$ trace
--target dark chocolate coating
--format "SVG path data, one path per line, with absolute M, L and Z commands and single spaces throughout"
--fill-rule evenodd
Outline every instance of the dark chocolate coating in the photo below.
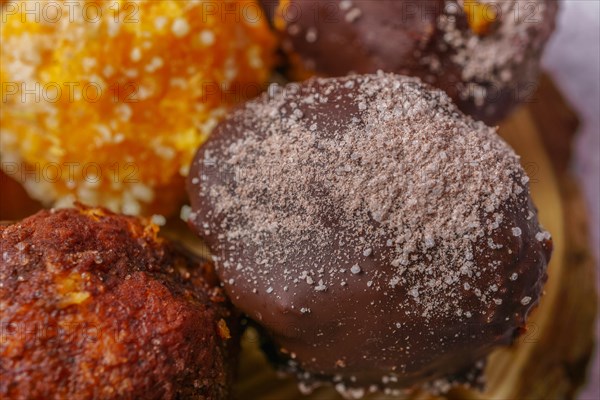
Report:
M 290 259 L 269 266 L 268 273 L 251 279 L 232 268 L 216 263 L 217 271 L 232 302 L 260 325 L 271 339 L 280 356 L 294 370 L 309 373 L 314 379 L 341 382 L 348 387 L 366 387 L 373 385 L 408 387 L 464 371 L 491 352 L 496 346 L 509 344 L 525 326 L 526 316 L 539 299 L 546 276 L 545 272 L 551 249 L 551 241 L 535 239 L 540 230 L 527 189 L 506 201 L 498 211 L 504 215 L 501 227 L 474 243 L 474 264 L 483 265 L 493 260 L 500 265 L 496 271 L 481 269 L 471 282 L 472 286 L 483 287 L 498 286 L 497 303 L 490 302 L 485 308 L 472 290 L 459 290 L 456 294 L 463 309 L 478 310 L 467 317 L 448 313 L 431 319 L 410 310 L 394 307 L 410 297 L 409 288 L 401 285 L 390 288 L 385 285 L 396 275 L 389 261 L 393 259 L 386 235 L 371 243 L 373 255 L 365 257 L 362 249 L 350 243 L 341 245 L 336 230 L 341 228 L 341 217 L 336 205 L 329 202 L 319 186 L 298 186 L 298 191 L 322 205 L 318 218 L 334 232 L 325 250 L 310 241 L 297 244 Z M 262 249 L 255 243 L 242 237 L 237 241 L 226 239 L 226 233 L 233 228 L 222 213 L 217 212 L 219 201 L 208 194 L 212 188 L 223 186 L 234 190 L 237 184 L 234 173 L 224 166 L 224 150 L 251 131 L 264 138 L 269 134 L 252 121 L 252 108 L 246 106 L 232 113 L 224 120 L 197 154 L 191 167 L 188 190 L 194 215 L 189 224 L 204 238 L 214 254 L 221 259 L 252 268 L 260 259 Z M 339 127 L 349 126 L 354 118 L 360 118 L 359 107 L 355 100 L 357 88 L 340 85 L 331 92 L 328 86 L 332 80 L 311 80 L 301 85 L 298 91 L 288 89 L 284 109 L 295 103 L 305 117 L 298 122 L 305 129 L 315 122 L 319 127 L 316 133 L 320 139 L 331 138 Z M 297 273 L 312 268 L 316 258 L 320 265 L 350 270 L 357 259 L 361 261 L 361 272 L 347 275 L 348 286 L 329 285 L 326 292 L 316 291 L 312 285 L 298 285 L 285 290 L 288 269 Z M 303 103 L 302 99 L 315 92 L 326 93 L 336 101 Z M 266 95 L 250 103 L 257 108 L 270 102 Z M 437 112 L 447 112 L 464 119 L 454 108 L 442 106 Z M 423 85 L 422 96 L 430 96 L 433 92 Z M 394 382 L 382 382 L 382 377 L 393 375 Z M 519 172 L 512 178 L 519 183 L 524 174 Z M 340 252 L 347 256 L 342 262 L 335 256 Z M 518 237 L 510 232 L 518 227 L 521 233 Z M 494 249 L 489 247 L 490 240 L 499 246 Z M 373 220 L 369 228 L 379 226 Z M 276 233 L 269 240 L 278 241 Z M 528 296 L 530 301 L 522 302 Z
M 475 52 L 479 49 L 467 47 L 468 38 L 479 40 L 479 35 L 472 33 L 465 12 L 455 0 L 363 0 L 342 1 L 292 0 L 288 1 L 264 0 L 263 5 L 274 18 L 282 40 L 282 49 L 288 55 L 291 79 L 303 79 L 309 76 L 342 76 L 352 72 L 361 74 L 374 73 L 379 70 L 418 77 L 448 93 L 462 111 L 489 124 L 494 124 L 506 116 L 517 104 L 533 100 L 539 69 L 539 61 L 543 47 L 554 27 L 557 4 L 555 0 L 542 0 L 535 2 L 519 0 L 514 10 L 503 9 L 500 20 L 490 24 L 489 32 L 481 37 L 489 36 L 484 46 L 489 48 L 496 41 L 506 40 L 506 34 L 499 32 L 499 27 L 508 25 L 519 19 L 530 25 L 514 36 L 514 54 L 505 57 L 500 50 L 491 53 L 485 59 L 498 58 L 498 67 L 489 67 L 485 76 L 465 78 L 462 74 L 464 68 L 460 60 L 464 58 L 459 52 Z M 455 18 L 457 28 L 465 38 L 465 43 L 456 46 L 449 44 L 451 40 L 438 24 L 439 18 L 450 16 L 446 7 L 457 12 L 449 18 Z M 494 77 L 509 64 L 511 71 L 510 79 Z M 486 91 L 481 100 L 475 100 L 475 91 Z M 495 10 L 498 2 L 488 1 L 491 11 Z
M 281 9 L 282 17 L 286 23 L 283 45 L 301 56 L 305 66 L 319 75 L 328 76 L 343 76 L 349 72 L 362 73 L 373 73 L 380 69 L 386 71 L 407 74 L 419 67 L 419 62 L 415 55 L 425 44 L 429 43 L 436 31 L 436 20 L 443 10 L 444 0 L 425 0 L 417 2 L 406 0 L 355 1 L 351 4 L 360 5 L 361 14 L 351 21 L 346 19 L 346 10 L 341 10 L 337 1 L 292 0 L 287 7 Z M 310 40 L 310 29 L 316 34 L 314 41 Z M 297 28 L 298 32 L 290 35 L 290 27 Z

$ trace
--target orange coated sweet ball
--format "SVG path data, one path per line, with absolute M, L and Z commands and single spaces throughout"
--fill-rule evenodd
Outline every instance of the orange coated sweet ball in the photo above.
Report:
M 183 182 L 193 155 L 230 106 L 258 94 L 269 78 L 274 56 L 275 40 L 256 0 L 162 1 L 14 1 L 3 4 L 2 10 L 0 71 L 2 103 L 0 118 L 2 168 L 10 176 L 22 181 L 31 196 L 49 205 L 62 206 L 77 200 L 131 214 L 169 213 L 177 209 L 185 195 Z

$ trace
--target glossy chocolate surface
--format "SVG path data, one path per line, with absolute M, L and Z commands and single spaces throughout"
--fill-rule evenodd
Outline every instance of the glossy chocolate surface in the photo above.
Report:
M 374 75 L 349 78 L 311 80 L 299 86 L 289 86 L 270 98 L 267 94 L 232 113 L 218 128 L 196 155 L 187 183 L 193 211 L 189 224 L 205 239 L 215 256 L 216 269 L 232 302 L 264 329 L 289 369 L 307 373 L 302 379 L 334 380 L 348 387 L 383 386 L 408 387 L 465 371 L 499 345 L 509 344 L 525 325 L 526 315 L 540 298 L 551 247 L 549 235 L 540 228 L 528 191 L 526 177 L 511 149 L 489 128 L 462 115 L 442 92 L 435 91 L 415 80 L 393 75 Z M 364 217 L 364 201 L 390 187 L 401 197 L 412 190 L 422 206 L 411 208 L 406 224 L 416 223 L 412 235 L 433 227 L 433 238 L 415 242 L 408 239 L 396 246 L 398 229 L 407 232 L 405 224 L 391 226 L 385 216 Z M 390 170 L 376 167 L 378 160 L 396 157 L 399 166 L 407 163 L 428 165 L 427 157 L 442 170 L 425 177 L 424 186 L 405 186 L 406 176 L 387 175 Z M 350 183 L 350 177 L 329 176 L 337 157 L 346 157 L 356 176 L 366 177 L 368 182 L 387 181 L 377 190 L 365 186 L 364 193 L 335 191 L 337 182 Z M 470 216 L 464 221 L 453 221 L 453 210 L 443 208 L 454 201 L 428 188 L 440 179 L 445 182 L 441 189 L 469 204 Z M 372 148 L 356 147 L 359 157 L 346 152 L 345 138 L 357 141 L 373 129 Z M 442 248 L 453 252 L 453 242 L 466 248 L 452 263 L 436 264 Z M 483 227 L 466 246 L 460 238 L 470 222 Z M 405 149 L 379 144 L 379 136 L 405 141 Z M 397 252 L 418 243 L 404 264 L 396 263 Z M 343 212 L 355 198 L 360 201 L 354 222 Z M 449 221 L 438 229 L 429 221 L 429 212 Z M 483 160 L 476 166 L 455 160 L 466 156 Z M 390 209 L 390 222 L 399 210 L 407 210 L 405 203 Z M 449 153 L 442 156 L 422 150 L 428 146 Z M 314 137 L 312 144 L 297 143 L 299 137 Z M 498 193 L 481 197 L 487 186 Z M 484 202 L 494 197 L 496 206 Z M 339 148 L 327 147 L 338 140 Z M 298 230 L 308 220 L 305 231 Z

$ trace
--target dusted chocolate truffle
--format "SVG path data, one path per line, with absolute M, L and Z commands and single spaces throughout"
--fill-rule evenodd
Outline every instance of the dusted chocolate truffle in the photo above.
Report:
M 0 243 L 2 251 L 0 262 L 0 292 L 2 339 L 0 343 L 0 397 L 8 399 L 126 399 L 140 398 L 149 399 L 198 398 L 220 400 L 228 397 L 238 344 L 237 330 L 229 305 L 217 284 L 211 264 L 185 256 L 157 236 L 158 227 L 133 218 L 116 215 L 102 209 L 81 208 L 44 211 L 8 227 L 0 226 Z
M 232 302 L 258 323 L 268 335 L 286 367 L 296 372 L 304 383 L 333 381 L 341 392 L 359 394 L 365 389 L 407 388 L 462 374 L 473 367 L 497 346 L 509 344 L 525 326 L 525 318 L 540 298 L 551 248 L 550 235 L 540 227 L 529 195 L 528 180 L 514 151 L 491 128 L 462 114 L 446 94 L 412 78 L 384 73 L 340 78 L 319 78 L 273 90 L 229 115 L 195 156 L 188 183 L 192 207 L 190 224 L 206 241 L 213 252 L 216 269 Z
M 419 77 L 447 92 L 464 112 L 490 123 L 500 120 L 519 102 L 529 100 L 535 89 L 542 50 L 554 27 L 557 2 L 553 0 L 509 0 L 505 1 L 445 0 L 345 0 L 325 1 L 303 0 L 263 0 L 263 5 L 274 17 L 274 25 L 282 37 L 282 46 L 290 61 L 292 78 L 301 79 L 314 74 L 321 76 L 341 76 L 350 72 L 371 73 L 381 70 Z

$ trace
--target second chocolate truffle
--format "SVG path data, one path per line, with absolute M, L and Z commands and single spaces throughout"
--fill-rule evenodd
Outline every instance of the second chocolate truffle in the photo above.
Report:
M 553 29 L 557 6 L 555 0 L 418 0 L 344 0 L 324 1 L 302 0 L 263 0 L 263 4 L 273 17 L 275 28 L 281 33 L 283 50 L 288 56 L 293 78 L 300 79 L 313 75 L 324 76 L 341 76 L 350 72 L 361 73 L 374 73 L 378 70 L 416 76 L 446 91 L 464 112 L 488 123 L 495 123 L 505 116 L 516 104 L 530 100 L 536 87 L 541 52 Z

